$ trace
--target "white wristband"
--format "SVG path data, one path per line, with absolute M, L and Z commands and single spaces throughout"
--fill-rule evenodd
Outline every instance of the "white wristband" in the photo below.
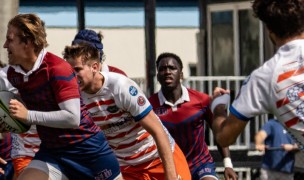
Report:
M 224 167 L 227 168 L 233 168 L 233 165 L 230 157 L 225 157 L 223 160 Z
M 226 105 L 226 107 L 229 105 L 230 101 L 230 94 L 226 94 L 222 95 L 218 97 L 217 97 L 212 101 L 211 105 L 211 109 L 212 113 L 214 113 L 214 109 L 218 106 L 216 105 L 222 104 Z

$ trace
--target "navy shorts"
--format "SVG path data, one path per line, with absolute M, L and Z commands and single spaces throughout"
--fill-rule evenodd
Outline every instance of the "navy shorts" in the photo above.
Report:
M 214 179 L 218 179 L 217 175 L 216 174 L 215 167 L 215 163 L 213 162 L 207 162 L 203 164 L 202 164 L 193 172 L 192 173 L 192 180 L 198 180 L 204 177 L 214 177 Z
M 120 167 L 115 155 L 109 146 L 102 132 L 99 132 L 94 136 L 82 142 L 63 148 L 49 149 L 42 146 L 33 159 L 49 163 L 52 166 L 59 170 L 70 179 L 113 179 L 120 174 Z

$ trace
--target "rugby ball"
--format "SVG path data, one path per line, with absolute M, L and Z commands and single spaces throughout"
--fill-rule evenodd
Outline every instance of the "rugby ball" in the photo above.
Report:
M 23 133 L 29 130 L 30 126 L 23 123 L 11 117 L 8 109 L 10 100 L 12 99 L 16 99 L 24 104 L 20 97 L 17 95 L 9 91 L 0 91 L 0 133 L 8 132 L 19 133 Z

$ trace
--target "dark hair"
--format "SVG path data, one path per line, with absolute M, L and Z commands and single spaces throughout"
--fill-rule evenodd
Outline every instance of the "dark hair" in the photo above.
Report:
M 158 57 L 156 61 L 156 66 L 158 70 L 158 68 L 159 64 L 162 59 L 168 58 L 172 58 L 176 60 L 179 65 L 181 70 L 183 69 L 183 64 L 180 58 L 180 57 L 173 53 L 167 52 L 163 53 L 161 53 Z
M 254 12 L 254 15 L 264 22 L 268 29 L 275 34 L 278 38 L 287 38 L 299 35 L 304 32 L 304 0 L 254 0 L 252 7 Z

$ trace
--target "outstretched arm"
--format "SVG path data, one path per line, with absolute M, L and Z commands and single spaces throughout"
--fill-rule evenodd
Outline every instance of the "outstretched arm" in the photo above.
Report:
M 265 143 L 264 142 L 267 137 L 267 133 L 263 130 L 261 130 L 257 132 L 255 136 L 255 146 L 256 150 L 263 152 L 265 151 L 266 147 Z
M 214 109 L 214 117 L 212 125 L 213 132 L 217 143 L 222 147 L 227 147 L 235 142 L 237 138 L 245 128 L 246 124 L 247 126 L 248 121 L 243 121 L 239 119 L 232 114 L 230 113 L 228 117 L 227 116 L 226 109 L 226 105 L 222 104 L 218 104 Z

